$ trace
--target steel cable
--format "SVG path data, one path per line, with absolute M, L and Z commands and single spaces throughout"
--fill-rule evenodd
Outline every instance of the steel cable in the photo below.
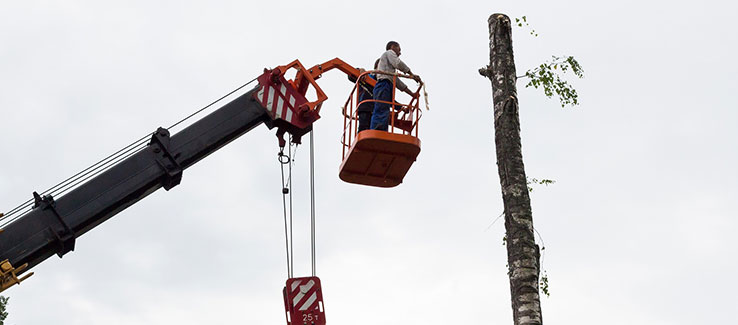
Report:
M 292 156 L 292 137 L 290 134 L 289 141 L 288 152 L 292 161 L 289 165 L 289 179 L 288 183 L 289 195 L 289 205 L 290 233 L 290 239 L 289 237 L 290 245 L 290 259 L 291 257 L 290 266 L 290 277 L 294 276 L 294 251 L 293 228 L 293 190 L 292 183 L 293 185 L 292 172 L 292 168 L 294 160 Z
M 288 155 L 284 155 L 284 151 L 282 147 L 278 155 L 278 160 L 280 164 L 281 176 L 281 183 L 283 207 L 284 224 L 285 238 L 286 258 L 287 262 L 287 272 L 288 278 L 292 277 L 291 265 L 290 242 L 290 236 L 288 230 L 288 223 L 286 197 L 289 193 L 289 189 L 285 183 L 284 170 L 284 165 L 291 163 L 291 159 Z
M 208 108 L 227 97 L 240 90 L 258 79 L 258 77 L 249 81 L 223 96 L 204 107 L 200 109 L 179 121 L 168 128 L 171 129 L 184 122 L 194 116 L 198 114 Z
M 141 150 L 144 143 L 136 144 L 135 142 L 126 147 L 98 162 L 60 183 L 45 191 L 40 194 L 42 196 L 47 195 L 58 196 L 64 194 L 74 187 L 106 170 L 111 166 L 127 158 Z M 32 209 L 34 199 L 30 199 L 12 210 L 3 216 L 0 220 L 5 221 L 0 228 L 16 220 Z M 117 159 L 132 150 L 138 150 L 120 159 Z M 121 154 L 120 154 L 124 149 L 129 149 Z M 91 172 L 93 174 L 88 176 Z
M 148 133 L 148 134 L 85 169 L 44 191 L 39 195 L 61 195 L 92 178 L 107 170 L 114 165 L 143 150 L 148 140 L 154 133 Z M 34 199 L 30 199 L 10 210 L 0 218 L 1 228 L 16 220 L 20 217 L 31 211 Z M 169 127 L 171 129 L 177 126 L 245 87 L 257 80 L 258 77 L 247 82 L 191 114 Z
M 315 239 L 316 235 L 315 226 L 315 199 L 314 176 L 314 144 L 313 129 L 310 132 L 310 180 L 311 202 L 311 252 L 312 272 L 312 276 L 316 276 L 316 248 Z
M 140 145 L 141 140 L 147 140 L 151 133 L 146 136 L 134 142 L 110 155 L 87 168 L 80 172 L 70 177 L 65 180 L 42 192 L 41 195 L 49 194 L 51 192 L 55 191 L 57 188 L 65 186 L 69 183 L 75 181 L 78 176 L 89 171 L 91 169 L 98 167 L 98 165 L 103 164 L 109 159 L 117 155 L 121 152 L 135 145 Z M 19 210 L 33 202 L 33 199 L 29 199 L 29 200 L 15 208 L 6 213 L 6 217 L 13 215 L 17 210 Z
M 94 170 L 81 175 L 75 178 L 70 182 L 50 193 L 49 194 L 53 196 L 60 196 L 75 188 L 77 186 L 96 176 L 110 167 L 120 162 L 141 151 L 145 147 L 141 147 L 134 152 L 128 154 L 115 160 L 109 161 L 99 166 L 95 169 L 105 166 L 103 170 L 94 173 L 90 175 Z M 33 203 L 24 204 L 24 207 L 11 214 L 5 216 L 0 220 L 4 221 L 0 227 L 1 228 L 13 222 L 33 209 Z M 135 147 L 128 151 L 136 149 Z M 43 193 L 49 192 L 49 189 Z M 30 202 L 34 200 L 33 199 L 28 201 Z M 14 214 L 15 216 L 11 218 Z

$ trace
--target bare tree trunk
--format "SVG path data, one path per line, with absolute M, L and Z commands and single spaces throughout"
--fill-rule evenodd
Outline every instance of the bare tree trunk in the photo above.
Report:
M 539 265 L 540 251 L 535 242 L 530 200 L 522 157 L 518 103 L 516 89 L 516 74 L 513 55 L 511 33 L 511 22 L 509 17 L 503 14 L 492 14 L 488 20 L 490 35 L 490 65 L 479 70 L 480 74 L 487 77 L 491 80 L 493 92 L 495 137 L 498 171 L 501 184 L 504 207 L 508 264 L 514 325 L 542 324 L 539 291 Z

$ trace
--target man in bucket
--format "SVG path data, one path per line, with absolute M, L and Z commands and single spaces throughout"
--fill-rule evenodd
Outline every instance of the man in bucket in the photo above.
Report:
M 393 84 L 394 75 L 377 73 L 377 82 L 374 88 L 373 93 L 374 100 L 379 100 L 374 103 L 374 108 L 371 120 L 371 129 L 386 131 L 388 130 L 390 103 L 392 102 Z M 410 69 L 404 62 L 399 59 L 401 52 L 401 48 L 399 43 L 395 41 L 389 41 L 386 46 L 386 51 L 381 55 L 377 69 L 380 71 L 393 74 L 399 70 L 404 73 L 411 75 L 416 82 L 422 81 L 419 76 L 412 73 Z M 407 86 L 397 77 L 396 82 L 396 88 L 414 97 L 418 95 L 409 90 Z

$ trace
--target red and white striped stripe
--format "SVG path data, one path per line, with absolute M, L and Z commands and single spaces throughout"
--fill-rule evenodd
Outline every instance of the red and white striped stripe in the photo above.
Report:
M 277 86 L 270 84 L 266 85 L 263 85 L 257 94 L 256 97 L 265 108 L 273 119 L 282 119 L 290 123 L 294 124 L 296 98 L 291 93 L 287 91 L 287 87 L 283 84 Z
M 318 308 L 318 296 L 316 282 L 312 279 L 298 279 L 291 284 L 290 295 L 292 304 L 297 310 L 304 311 Z

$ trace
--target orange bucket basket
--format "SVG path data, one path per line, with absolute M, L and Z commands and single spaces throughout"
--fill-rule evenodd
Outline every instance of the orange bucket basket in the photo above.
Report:
M 394 187 L 401 183 L 420 152 L 421 144 L 418 134 L 418 122 L 423 115 L 419 107 L 419 94 L 422 84 L 418 86 L 414 96 L 407 105 L 396 101 L 396 87 L 393 87 L 392 102 L 381 101 L 373 99 L 359 101 L 359 87 L 366 87 L 362 80 L 369 77 L 369 73 L 393 75 L 393 85 L 396 85 L 397 78 L 411 78 L 407 75 L 396 75 L 374 70 L 362 73 L 356 83 L 343 108 L 344 122 L 344 130 L 341 143 L 343 147 L 339 176 L 342 180 L 350 183 L 380 187 Z M 358 106 L 367 103 L 383 102 L 391 105 L 388 131 L 372 130 L 365 130 L 358 133 Z

